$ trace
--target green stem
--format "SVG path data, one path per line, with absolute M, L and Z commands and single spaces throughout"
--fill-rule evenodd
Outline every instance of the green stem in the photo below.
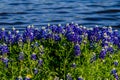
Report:
M 66 63 L 67 61 L 65 57 L 64 66 L 64 80 L 66 80 Z

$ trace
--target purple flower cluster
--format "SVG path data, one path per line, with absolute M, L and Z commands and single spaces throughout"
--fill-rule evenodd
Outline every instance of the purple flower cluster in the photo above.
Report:
M 79 56 L 81 54 L 80 45 L 78 44 L 77 43 L 74 47 L 74 52 L 76 56 Z
M 0 54 L 4 55 L 5 53 L 9 53 L 9 50 L 7 45 L 5 44 L 1 45 L 0 46 Z
M 115 67 L 116 66 L 118 66 L 118 61 L 116 59 L 114 62 Z
M 114 30 L 110 27 L 99 27 L 97 26 L 93 28 L 87 28 L 83 26 L 78 26 L 80 25 L 73 23 L 71 23 L 64 26 L 60 25 L 62 24 L 56 25 L 48 25 L 47 27 L 43 27 L 39 29 L 38 28 L 34 28 L 34 26 L 28 26 L 22 34 L 17 30 L 14 28 L 10 31 L 6 31 L 3 27 L 0 31 L 0 55 L 2 55 L 2 57 L 1 59 L 6 66 L 7 67 L 8 67 L 9 59 L 8 59 L 9 57 L 7 56 L 3 57 L 4 54 L 9 53 L 9 46 L 16 44 L 19 44 L 17 45 L 21 46 L 21 44 L 29 42 L 32 43 L 30 45 L 32 48 L 40 46 L 36 40 L 40 41 L 41 42 L 45 40 L 47 41 L 53 40 L 56 42 L 62 41 L 62 39 L 66 39 L 65 40 L 74 44 L 73 51 L 73 53 L 76 57 L 81 55 L 83 50 L 80 48 L 82 48 L 86 47 L 86 46 L 81 46 L 82 43 L 85 43 L 82 45 L 87 45 L 87 47 L 88 48 L 94 50 L 96 47 L 96 45 L 94 44 L 98 43 L 97 47 L 100 46 L 100 49 L 99 54 L 94 54 L 90 60 L 91 63 L 96 60 L 97 56 L 99 56 L 99 58 L 103 60 L 106 56 L 107 54 L 111 54 L 110 55 L 114 53 L 116 48 L 119 49 L 120 49 L 120 36 L 118 31 L 116 30 Z M 42 66 L 44 60 L 39 58 L 37 54 L 33 53 L 30 56 L 31 60 L 33 61 L 37 61 L 37 65 Z M 22 52 L 21 51 L 18 55 L 18 60 L 24 60 L 25 56 L 26 57 L 24 53 Z M 114 68 L 111 72 L 117 80 L 118 80 L 118 77 L 117 72 Z M 42 47 L 39 47 L 40 55 L 41 56 L 44 52 Z M 68 75 L 66 76 L 68 80 L 72 80 L 72 78 L 70 74 L 66 74 Z M 36 74 L 38 73 L 38 69 L 36 68 L 34 68 L 34 74 Z M 74 67 L 75 69 L 77 64 L 73 63 L 72 65 L 73 69 Z M 114 61 L 114 65 L 117 66 L 118 66 L 118 62 L 116 61 Z M 25 80 L 30 80 L 30 78 L 28 75 Z M 78 77 L 78 80 L 84 80 L 80 77 Z M 31 42 L 36 42 L 34 43 Z M 64 45 L 66 45 L 65 43 Z M 114 45 L 115 47 L 114 49 Z M 3 44 L 4 43 L 6 44 Z M 87 44 L 88 43 L 90 44 Z M 20 78 L 21 80 L 21 77 Z
M 67 75 L 67 80 L 73 80 L 71 74 L 69 72 Z
M 114 76 L 116 80 L 119 80 L 120 79 L 117 73 L 117 71 L 114 67 L 111 71 L 111 75 L 112 73 L 113 75 Z
M 3 63 L 4 63 L 7 68 L 8 66 L 9 59 L 6 57 L 4 58 L 3 56 L 1 59 Z
M 65 25 L 67 26 L 62 26 L 61 24 L 57 25 L 49 25 L 46 27 L 42 27 L 41 29 L 35 28 L 33 27 L 35 26 L 28 26 L 23 33 L 24 34 L 20 34 L 19 31 L 14 28 L 10 31 L 6 31 L 4 28 L 1 30 L 0 31 L 1 35 L 0 33 L 0 40 L 4 40 L 6 44 L 7 43 L 15 43 L 19 41 L 20 40 L 22 40 L 24 42 L 29 41 L 33 41 L 35 39 L 52 39 L 56 41 L 60 41 L 61 39 L 61 35 L 65 36 L 67 40 L 72 42 L 80 44 L 78 43 L 80 43 L 86 38 L 91 42 L 89 43 L 93 43 L 97 42 L 102 41 L 101 46 L 104 48 L 106 46 L 108 47 L 108 51 L 112 52 L 113 51 L 111 45 L 110 47 L 110 43 L 112 45 L 117 45 L 120 49 L 120 36 L 117 30 L 113 30 L 110 26 L 109 28 L 105 27 L 102 28 L 97 26 L 93 28 L 88 28 L 81 26 L 77 25 L 79 24 L 70 23 L 70 24 Z

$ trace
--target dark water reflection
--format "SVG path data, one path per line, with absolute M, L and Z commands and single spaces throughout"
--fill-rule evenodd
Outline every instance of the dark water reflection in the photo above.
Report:
M 90 27 L 97 25 L 102 26 L 110 26 L 110 25 L 116 28 L 119 28 L 120 26 L 120 0 L 0 0 L 0 27 L 5 27 L 8 29 L 9 29 L 13 26 L 14 26 L 18 29 L 22 30 L 27 26 L 32 24 L 36 26 L 36 27 L 40 27 L 49 24 L 47 23 L 56 24 L 63 24 L 71 22 L 74 22 L 85 26 Z

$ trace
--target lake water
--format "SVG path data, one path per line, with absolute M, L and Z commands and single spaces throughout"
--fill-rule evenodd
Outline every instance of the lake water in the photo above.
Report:
M 3 27 L 10 29 L 14 26 L 16 28 L 20 30 L 23 30 L 26 26 L 31 25 L 35 25 L 35 27 L 39 27 L 47 25 L 48 23 L 53 24 L 64 24 L 72 22 L 79 23 L 77 24 L 83 25 L 88 27 L 92 27 L 96 25 L 103 26 L 112 26 L 119 29 L 120 25 L 120 0 L 0 0 L 0 28 Z

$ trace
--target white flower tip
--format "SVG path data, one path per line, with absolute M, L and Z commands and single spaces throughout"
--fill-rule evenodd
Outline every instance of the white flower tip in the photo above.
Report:
M 80 25 L 80 29 L 81 28 L 84 26 Z
M 34 25 L 30 26 L 33 28 L 34 28 Z
M 113 45 L 110 45 L 110 47 L 113 47 Z
M 2 28 L 2 31 L 5 31 L 5 28 Z
M 72 64 L 75 65 L 75 62 Z
M 104 26 L 103 29 L 106 29 L 108 27 Z
M 114 67 L 113 70 L 116 70 Z
M 38 30 L 38 28 L 35 28 L 35 30 Z
M 30 25 L 26 28 L 30 28 L 31 26 Z
M 78 26 L 77 22 L 75 25 Z
M 32 31 L 30 34 L 33 35 Z
M 106 49 L 102 48 L 102 52 L 103 51 Z
M 42 29 L 45 30 L 45 27 L 43 25 Z
M 73 34 L 74 34 L 74 32 L 70 32 Z
M 37 54 L 35 53 L 33 52 L 33 54 Z
M 67 75 L 71 75 L 69 72 Z
M 16 33 L 19 33 L 19 30 L 17 30 Z
M 8 34 L 11 34 L 11 31 L 9 31 Z
M 89 30 L 93 30 L 93 28 L 88 28 Z
M 48 23 L 48 26 L 50 26 L 50 23 Z
M 83 28 L 84 29 L 86 29 L 85 25 Z
M 110 29 L 112 29 L 111 25 L 109 28 Z
M 13 25 L 12 30 L 15 30 L 14 26 Z
M 67 23 L 66 26 L 69 26 L 69 23 Z
M 58 24 L 58 27 L 62 26 L 60 25 L 62 24 Z
M 20 42 L 22 42 L 22 39 L 19 39 Z
M 119 30 L 114 30 L 116 32 Z
M 97 24 L 95 27 L 99 27 Z

